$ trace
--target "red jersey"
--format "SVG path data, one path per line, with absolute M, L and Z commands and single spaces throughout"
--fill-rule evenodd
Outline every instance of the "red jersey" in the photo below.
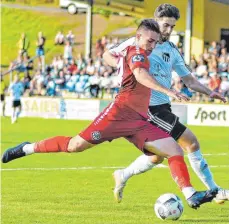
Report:
M 134 76 L 133 71 L 136 68 L 143 68 L 149 71 L 149 62 L 145 50 L 141 49 L 136 46 L 128 46 L 124 51 L 125 56 L 120 58 L 118 65 L 118 74 L 120 78 L 121 87 L 119 92 L 115 99 L 115 103 L 118 103 L 118 105 L 126 106 L 132 109 L 141 115 L 147 118 L 147 114 L 151 92 L 150 88 L 147 87 L 139 83 Z

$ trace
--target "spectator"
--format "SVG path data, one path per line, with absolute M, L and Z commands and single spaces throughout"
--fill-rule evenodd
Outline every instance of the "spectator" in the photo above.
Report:
M 65 41 L 65 39 L 64 35 L 60 30 L 55 37 L 55 41 L 54 39 L 55 45 L 63 45 Z
M 91 75 L 93 75 L 95 71 L 95 67 L 93 63 L 93 61 L 90 57 L 90 59 L 88 59 L 87 63 L 88 61 L 86 68 L 86 74 Z
M 24 54 L 28 54 L 28 50 L 30 45 L 30 43 L 28 39 L 29 38 L 27 38 L 25 33 L 23 33 L 22 32 L 21 37 L 18 43 L 19 50 L 19 54 L 24 55 Z
M 214 73 L 211 78 L 209 84 L 209 88 L 213 91 L 219 92 L 219 88 L 220 88 L 221 81 L 218 74 L 216 73 Z
M 36 44 L 37 46 L 36 50 L 36 54 L 39 58 L 40 67 L 44 73 L 45 68 L 44 65 L 45 67 L 44 58 L 45 52 L 44 48 L 46 39 L 43 35 L 41 31 L 40 33 L 39 31 Z
M 229 80 L 226 76 L 222 78 L 222 81 L 220 85 L 219 92 L 222 93 L 223 96 L 228 98 L 229 100 Z
M 191 58 L 190 63 L 190 67 L 193 72 L 195 71 L 198 64 L 198 63 L 194 55 L 192 55 Z
M 89 90 L 92 98 L 93 97 L 98 98 L 100 87 L 100 83 L 101 79 L 98 72 L 95 72 L 95 74 L 89 78 Z
M 69 62 L 73 57 L 73 48 L 70 43 L 70 41 L 66 41 L 66 43 L 64 49 L 64 59 L 68 60 Z
M 203 76 L 203 75 L 207 73 L 207 67 L 203 59 L 200 59 L 199 63 L 196 69 L 196 73 L 198 77 L 199 78 Z
M 67 41 L 69 41 L 70 45 L 74 45 L 75 41 L 75 37 L 71 30 L 70 30 L 66 36 Z

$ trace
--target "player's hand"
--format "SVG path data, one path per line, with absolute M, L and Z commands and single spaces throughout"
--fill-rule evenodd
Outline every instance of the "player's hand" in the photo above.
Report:
M 224 102 L 225 104 L 226 102 L 226 98 L 224 97 L 219 93 L 213 91 L 209 96 L 211 98 L 215 99 L 219 99 L 219 100 Z
M 190 98 L 183 94 L 178 92 L 179 91 L 174 90 L 170 90 L 168 94 L 169 96 L 179 101 L 185 100 L 183 101 L 189 101 L 190 99 Z

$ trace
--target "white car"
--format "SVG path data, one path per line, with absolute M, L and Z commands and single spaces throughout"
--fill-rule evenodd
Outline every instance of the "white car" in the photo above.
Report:
M 87 5 L 84 0 L 77 0 L 79 1 L 73 0 L 60 0 L 59 5 L 62 8 L 64 8 L 68 10 L 69 14 L 75 14 L 80 11 L 82 12 L 86 12 L 88 7 L 88 3 Z

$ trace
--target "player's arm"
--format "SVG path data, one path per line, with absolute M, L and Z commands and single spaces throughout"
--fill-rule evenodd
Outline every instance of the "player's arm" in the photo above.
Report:
M 202 93 L 209 96 L 211 98 L 219 99 L 223 101 L 224 102 L 226 102 L 226 99 L 220 94 L 216 92 L 212 91 L 208 88 L 199 82 L 195 77 L 190 74 L 185 76 L 184 76 L 181 78 L 185 85 L 189 88 L 197 92 Z
M 103 58 L 107 64 L 113 67 L 117 67 L 120 55 L 127 47 L 133 45 L 135 41 L 135 37 L 132 37 L 128 39 L 119 44 L 116 45 L 110 49 L 104 52 L 103 57 Z
M 226 99 L 220 94 L 216 92 L 212 91 L 208 88 L 200 83 L 197 79 L 194 78 L 191 73 L 191 69 L 186 65 L 183 57 L 180 53 L 178 49 L 175 46 L 173 49 L 173 55 L 175 60 L 173 64 L 173 68 L 180 77 L 186 86 L 191 89 L 197 92 L 199 92 L 207 95 L 211 98 L 219 99 L 223 101 L 224 102 L 226 102 Z
M 104 52 L 103 57 L 104 61 L 110 66 L 115 67 L 117 67 L 118 61 L 119 58 L 111 53 L 108 49 L 107 51 Z
M 133 73 L 137 81 L 143 85 L 151 89 L 164 93 L 169 96 L 174 98 L 178 100 L 182 100 L 182 99 L 186 101 L 190 99 L 184 95 L 179 93 L 174 90 L 168 89 L 159 84 L 153 77 L 152 78 L 146 68 L 140 67 L 138 67 L 133 70 Z

